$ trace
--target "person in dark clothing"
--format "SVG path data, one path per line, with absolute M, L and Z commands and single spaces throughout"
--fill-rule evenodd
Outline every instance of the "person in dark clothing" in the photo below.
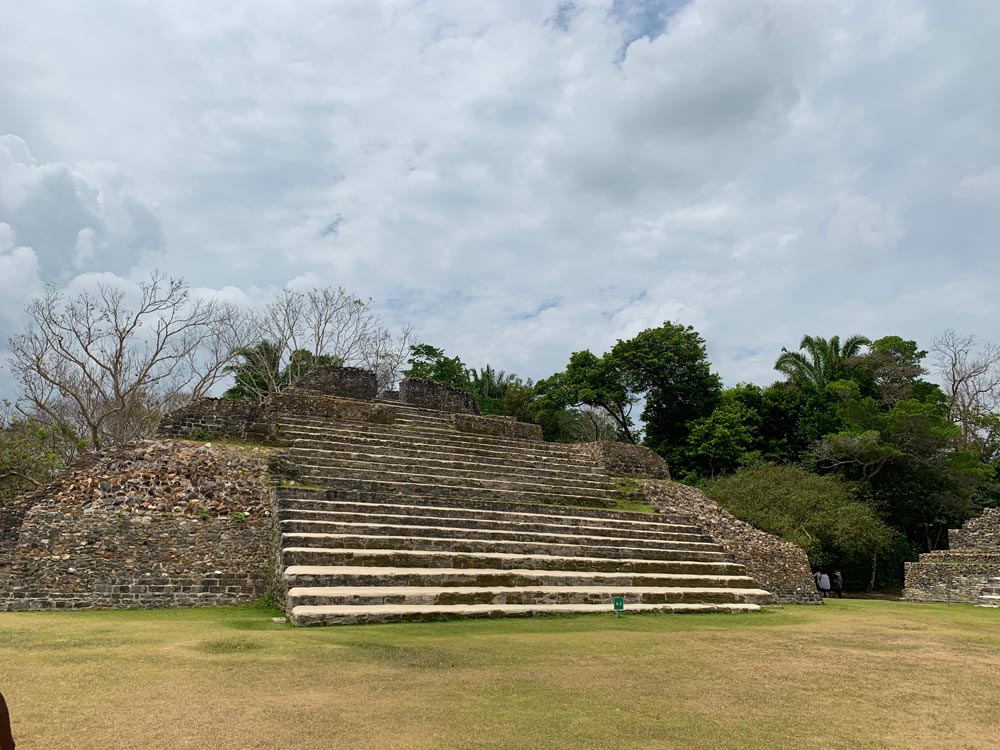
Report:
M 840 571 L 835 571 L 832 583 L 832 587 L 838 598 L 843 598 L 843 579 Z
M 2 694 L 0 692 L 0 750 L 14 750 L 15 744 L 12 734 L 8 709 Z

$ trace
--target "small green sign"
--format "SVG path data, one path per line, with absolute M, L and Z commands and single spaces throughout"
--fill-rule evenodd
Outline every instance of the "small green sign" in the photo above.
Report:
M 616 612 L 624 611 L 624 596 L 617 596 L 613 598 L 613 605 Z

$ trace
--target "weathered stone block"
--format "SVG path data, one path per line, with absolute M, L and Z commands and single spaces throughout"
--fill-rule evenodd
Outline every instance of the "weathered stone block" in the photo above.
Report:
M 745 566 L 747 574 L 755 579 L 781 603 L 823 603 L 811 575 L 811 568 L 805 552 L 800 547 L 777 536 L 757 529 L 733 516 L 697 489 L 673 481 L 641 481 L 646 496 L 657 510 L 702 528 L 731 555 L 735 562 Z
M 400 401 L 405 404 L 447 412 L 472 414 L 479 415 L 478 405 L 473 396 L 467 391 L 420 378 L 407 378 L 400 384 Z
M 627 443 L 602 441 L 578 444 L 582 453 L 602 466 L 609 475 L 615 477 L 628 477 L 658 479 L 671 479 L 667 463 L 658 453 L 644 446 Z
M 323 366 L 311 370 L 294 382 L 294 386 L 301 389 L 316 391 L 326 395 L 365 400 L 371 400 L 376 398 L 378 389 L 376 376 L 373 372 L 359 368 L 347 367 Z
M 542 431 L 539 425 L 517 421 L 512 417 L 483 416 L 470 414 L 456 413 L 453 418 L 456 429 L 462 432 L 495 436 L 513 439 L 542 441 Z

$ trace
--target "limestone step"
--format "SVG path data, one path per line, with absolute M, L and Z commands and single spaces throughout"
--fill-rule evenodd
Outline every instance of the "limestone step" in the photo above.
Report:
M 281 520 L 315 521 L 326 521 L 358 524 L 394 526 L 398 525 L 438 527 L 458 527 L 470 529 L 508 530 L 545 533 L 611 536 L 620 538 L 662 541 L 712 542 L 711 538 L 701 533 L 670 531 L 653 531 L 641 528 L 558 523 L 558 519 L 545 521 L 540 519 L 494 518 L 479 516 L 440 513 L 432 516 L 410 514 L 405 512 L 395 513 L 363 512 L 336 510 L 290 509 L 279 510 Z
M 491 478 L 475 478 L 450 476 L 446 473 L 435 474 L 412 472 L 400 472 L 377 467 L 333 467 L 319 466 L 300 460 L 295 460 L 303 476 L 321 484 L 354 480 L 394 483 L 412 487 L 421 486 L 448 487 L 464 490 L 487 490 L 491 492 L 530 493 L 555 497 L 579 497 L 595 499 L 612 500 L 613 494 L 611 490 L 573 482 L 557 482 L 524 477 L 511 476 Z
M 707 561 L 593 557 L 532 553 L 507 553 L 494 551 L 462 552 L 451 550 L 355 548 L 350 547 L 290 546 L 281 550 L 282 561 L 286 568 L 346 567 L 431 568 L 466 569 L 535 570 L 550 573 L 555 571 L 634 574 L 671 574 L 699 576 L 740 576 L 745 572 L 743 567 L 724 558 L 718 558 Z
M 608 529 L 634 530 L 655 535 L 661 533 L 677 533 L 691 535 L 702 535 L 702 531 L 694 525 L 668 522 L 667 517 L 653 514 L 632 514 L 635 518 L 626 520 L 600 517 L 588 509 L 578 509 L 574 516 L 542 511 L 548 506 L 530 506 L 525 504 L 512 510 L 498 510 L 442 504 L 421 505 L 405 502 L 369 502 L 341 500 L 310 499 L 303 497 L 282 497 L 278 504 L 279 513 L 286 517 L 298 511 L 325 511 L 374 516 L 386 514 L 403 515 L 413 518 L 426 518 L 430 520 L 443 517 L 472 519 L 487 522 L 500 521 L 555 524 L 566 527 L 586 527 L 597 526 Z
M 547 490 L 539 491 L 515 490 L 492 488 L 475 488 L 429 484 L 412 484 L 394 481 L 305 477 L 303 481 L 325 489 L 329 498 L 352 500 L 405 502 L 430 501 L 437 503 L 468 502 L 497 503 L 515 505 L 522 502 L 527 505 L 543 505 L 554 509 L 564 507 L 576 510 L 609 510 L 615 508 L 617 501 L 613 496 L 607 497 L 583 496 Z
M 476 510 L 494 513 L 535 514 L 547 516 L 563 516 L 568 519 L 585 518 L 588 522 L 594 519 L 605 521 L 623 521 L 631 524 L 648 525 L 651 530 L 665 525 L 673 526 L 683 526 L 689 529 L 696 528 L 688 524 L 679 523 L 669 515 L 548 504 L 544 503 L 512 502 L 466 498 L 443 498 L 415 495 L 401 499 L 395 495 L 376 495 L 363 499 L 354 498 L 354 493 L 337 490 L 328 490 L 323 499 L 331 500 L 395 505 L 401 503 L 406 505 L 430 508 L 443 507 L 453 509 Z M 278 496 L 282 502 L 295 498 L 305 499 L 300 488 L 278 488 Z
M 559 452 L 513 449 L 497 446 L 483 446 L 458 439 L 447 442 L 430 438 L 421 440 L 421 435 L 410 432 L 401 432 L 375 435 L 367 434 L 362 435 L 346 430 L 334 432 L 286 432 L 284 436 L 297 446 L 305 448 L 321 448 L 325 446 L 335 446 L 379 454 L 390 453 L 416 457 L 440 457 L 445 456 L 457 459 L 502 463 L 519 462 L 529 466 L 552 466 L 583 470 L 598 471 L 592 459 L 571 446 L 567 446 Z
M 611 604 L 554 604 L 504 605 L 486 604 L 482 605 L 373 605 L 364 607 L 339 605 L 335 606 L 297 606 L 291 609 L 290 615 L 294 623 L 301 626 L 443 620 L 483 617 L 505 617 L 565 614 L 611 613 Z M 759 611 L 760 606 L 755 604 L 685 604 L 633 604 L 626 607 L 625 613 L 645 612 L 684 613 L 739 613 Z
M 544 461 L 522 461 L 507 457 L 472 457 L 440 452 L 410 450 L 405 448 L 388 446 L 368 447 L 359 450 L 358 446 L 346 445 L 339 442 L 313 441 L 309 445 L 300 440 L 293 445 L 295 454 L 314 463 L 334 462 L 338 464 L 349 462 L 393 464 L 398 467 L 423 467 L 457 473 L 469 471 L 480 473 L 494 471 L 528 473 L 559 478 L 581 479 L 606 484 L 610 478 L 594 465 L 566 466 Z
M 453 468 L 431 461 L 395 459 L 391 456 L 384 456 L 374 460 L 358 457 L 352 457 L 347 453 L 303 451 L 293 446 L 292 455 L 299 466 L 318 472 L 332 473 L 344 470 L 376 471 L 382 474 L 439 478 L 451 481 L 465 480 L 494 482 L 499 481 L 510 481 L 552 486 L 564 485 L 606 493 L 611 490 L 610 478 L 606 476 L 579 474 L 574 472 L 548 469 L 493 466 L 482 466 L 478 468 L 473 464 L 468 469 Z
M 510 539 L 463 538 L 353 533 L 283 532 L 281 536 L 282 547 L 325 547 L 460 552 L 499 552 L 515 554 L 542 554 L 575 557 L 629 558 L 652 560 L 702 561 L 727 561 L 725 552 L 688 549 L 655 549 L 634 546 L 526 541 Z
M 622 586 L 553 586 L 511 587 L 499 586 L 486 588 L 457 586 L 449 587 L 416 586 L 404 587 L 376 586 L 361 587 L 342 586 L 338 587 L 294 587 L 287 594 L 289 607 L 301 606 L 345 605 L 360 606 L 387 604 L 522 604 L 613 604 L 613 597 L 623 597 L 626 604 L 649 604 L 695 602 L 700 603 L 754 603 L 769 596 L 768 592 L 757 588 L 741 589 L 664 587 L 645 588 Z
M 440 588 L 457 586 L 483 588 L 499 586 L 508 587 L 556 586 L 657 587 L 752 589 L 757 588 L 756 582 L 749 576 L 661 573 L 606 572 L 582 570 L 548 570 L 484 568 L 331 566 L 297 565 L 286 567 L 283 576 L 284 585 L 291 588 L 305 587 L 378 586 L 401 587 L 427 586 Z
M 298 532 L 374 535 L 445 538 L 456 540 L 496 540 L 544 544 L 574 544 L 588 546 L 598 546 L 627 547 L 635 549 L 718 552 L 722 551 L 722 547 L 713 541 L 682 539 L 650 539 L 634 536 L 618 536 L 613 530 L 602 533 L 582 533 L 577 528 L 576 533 L 560 533 L 544 531 L 531 531 L 503 526 L 496 528 L 483 528 L 474 524 L 441 526 L 427 526 L 402 522 L 393 523 L 381 522 L 360 522 L 337 520 L 303 519 L 298 517 L 279 520 L 281 533 Z
M 292 417 L 283 414 L 278 416 L 279 430 L 287 437 L 331 436 L 335 435 L 375 437 L 392 440 L 403 438 L 419 443 L 426 443 L 433 446 L 453 446 L 460 448 L 478 447 L 506 452 L 571 458 L 578 459 L 583 455 L 578 447 L 572 444 L 519 439 L 459 431 L 453 427 L 442 428 L 411 425 L 385 425 L 361 422 L 339 422 L 316 418 Z

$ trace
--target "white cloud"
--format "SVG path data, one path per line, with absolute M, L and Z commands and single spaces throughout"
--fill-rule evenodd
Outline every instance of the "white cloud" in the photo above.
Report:
M 0 217 L 35 256 L 40 280 L 65 283 L 78 274 L 106 272 L 132 279 L 155 265 L 186 277 L 205 295 L 245 303 L 268 298 L 279 288 L 339 285 L 377 302 L 390 320 L 415 322 L 422 336 L 467 360 L 540 377 L 560 367 L 573 349 L 600 348 L 668 317 L 698 327 L 727 382 L 773 380 L 772 359 L 804 334 L 899 333 L 924 343 L 948 326 L 998 341 L 1000 332 L 984 307 L 941 298 L 942 289 L 987 292 L 1000 273 L 996 251 L 1000 106 L 987 71 L 999 64 L 1000 7 L 984 0 L 955 7 L 919 0 L 884 2 L 613 2 L 468 3 L 463 0 L 250 3 L 237 10 L 186 0 L 156 6 L 101 0 L 98 9 L 39 0 L 5 9 L 0 36 L 0 129 L 19 136 L 0 138 Z
M 957 192 L 960 196 L 995 205 L 1000 205 L 1000 165 L 993 165 L 976 174 L 966 176 L 960 181 Z
M 38 259 L 40 272 L 46 281 L 64 281 L 77 272 L 95 269 L 125 270 L 162 252 L 164 244 L 162 228 L 151 207 L 131 193 L 127 182 L 117 168 L 105 163 L 75 167 L 63 162 L 40 163 L 32 154 L 25 139 L 9 134 L 0 136 L 0 219 L 13 228 L 22 244 L 33 249 Z

